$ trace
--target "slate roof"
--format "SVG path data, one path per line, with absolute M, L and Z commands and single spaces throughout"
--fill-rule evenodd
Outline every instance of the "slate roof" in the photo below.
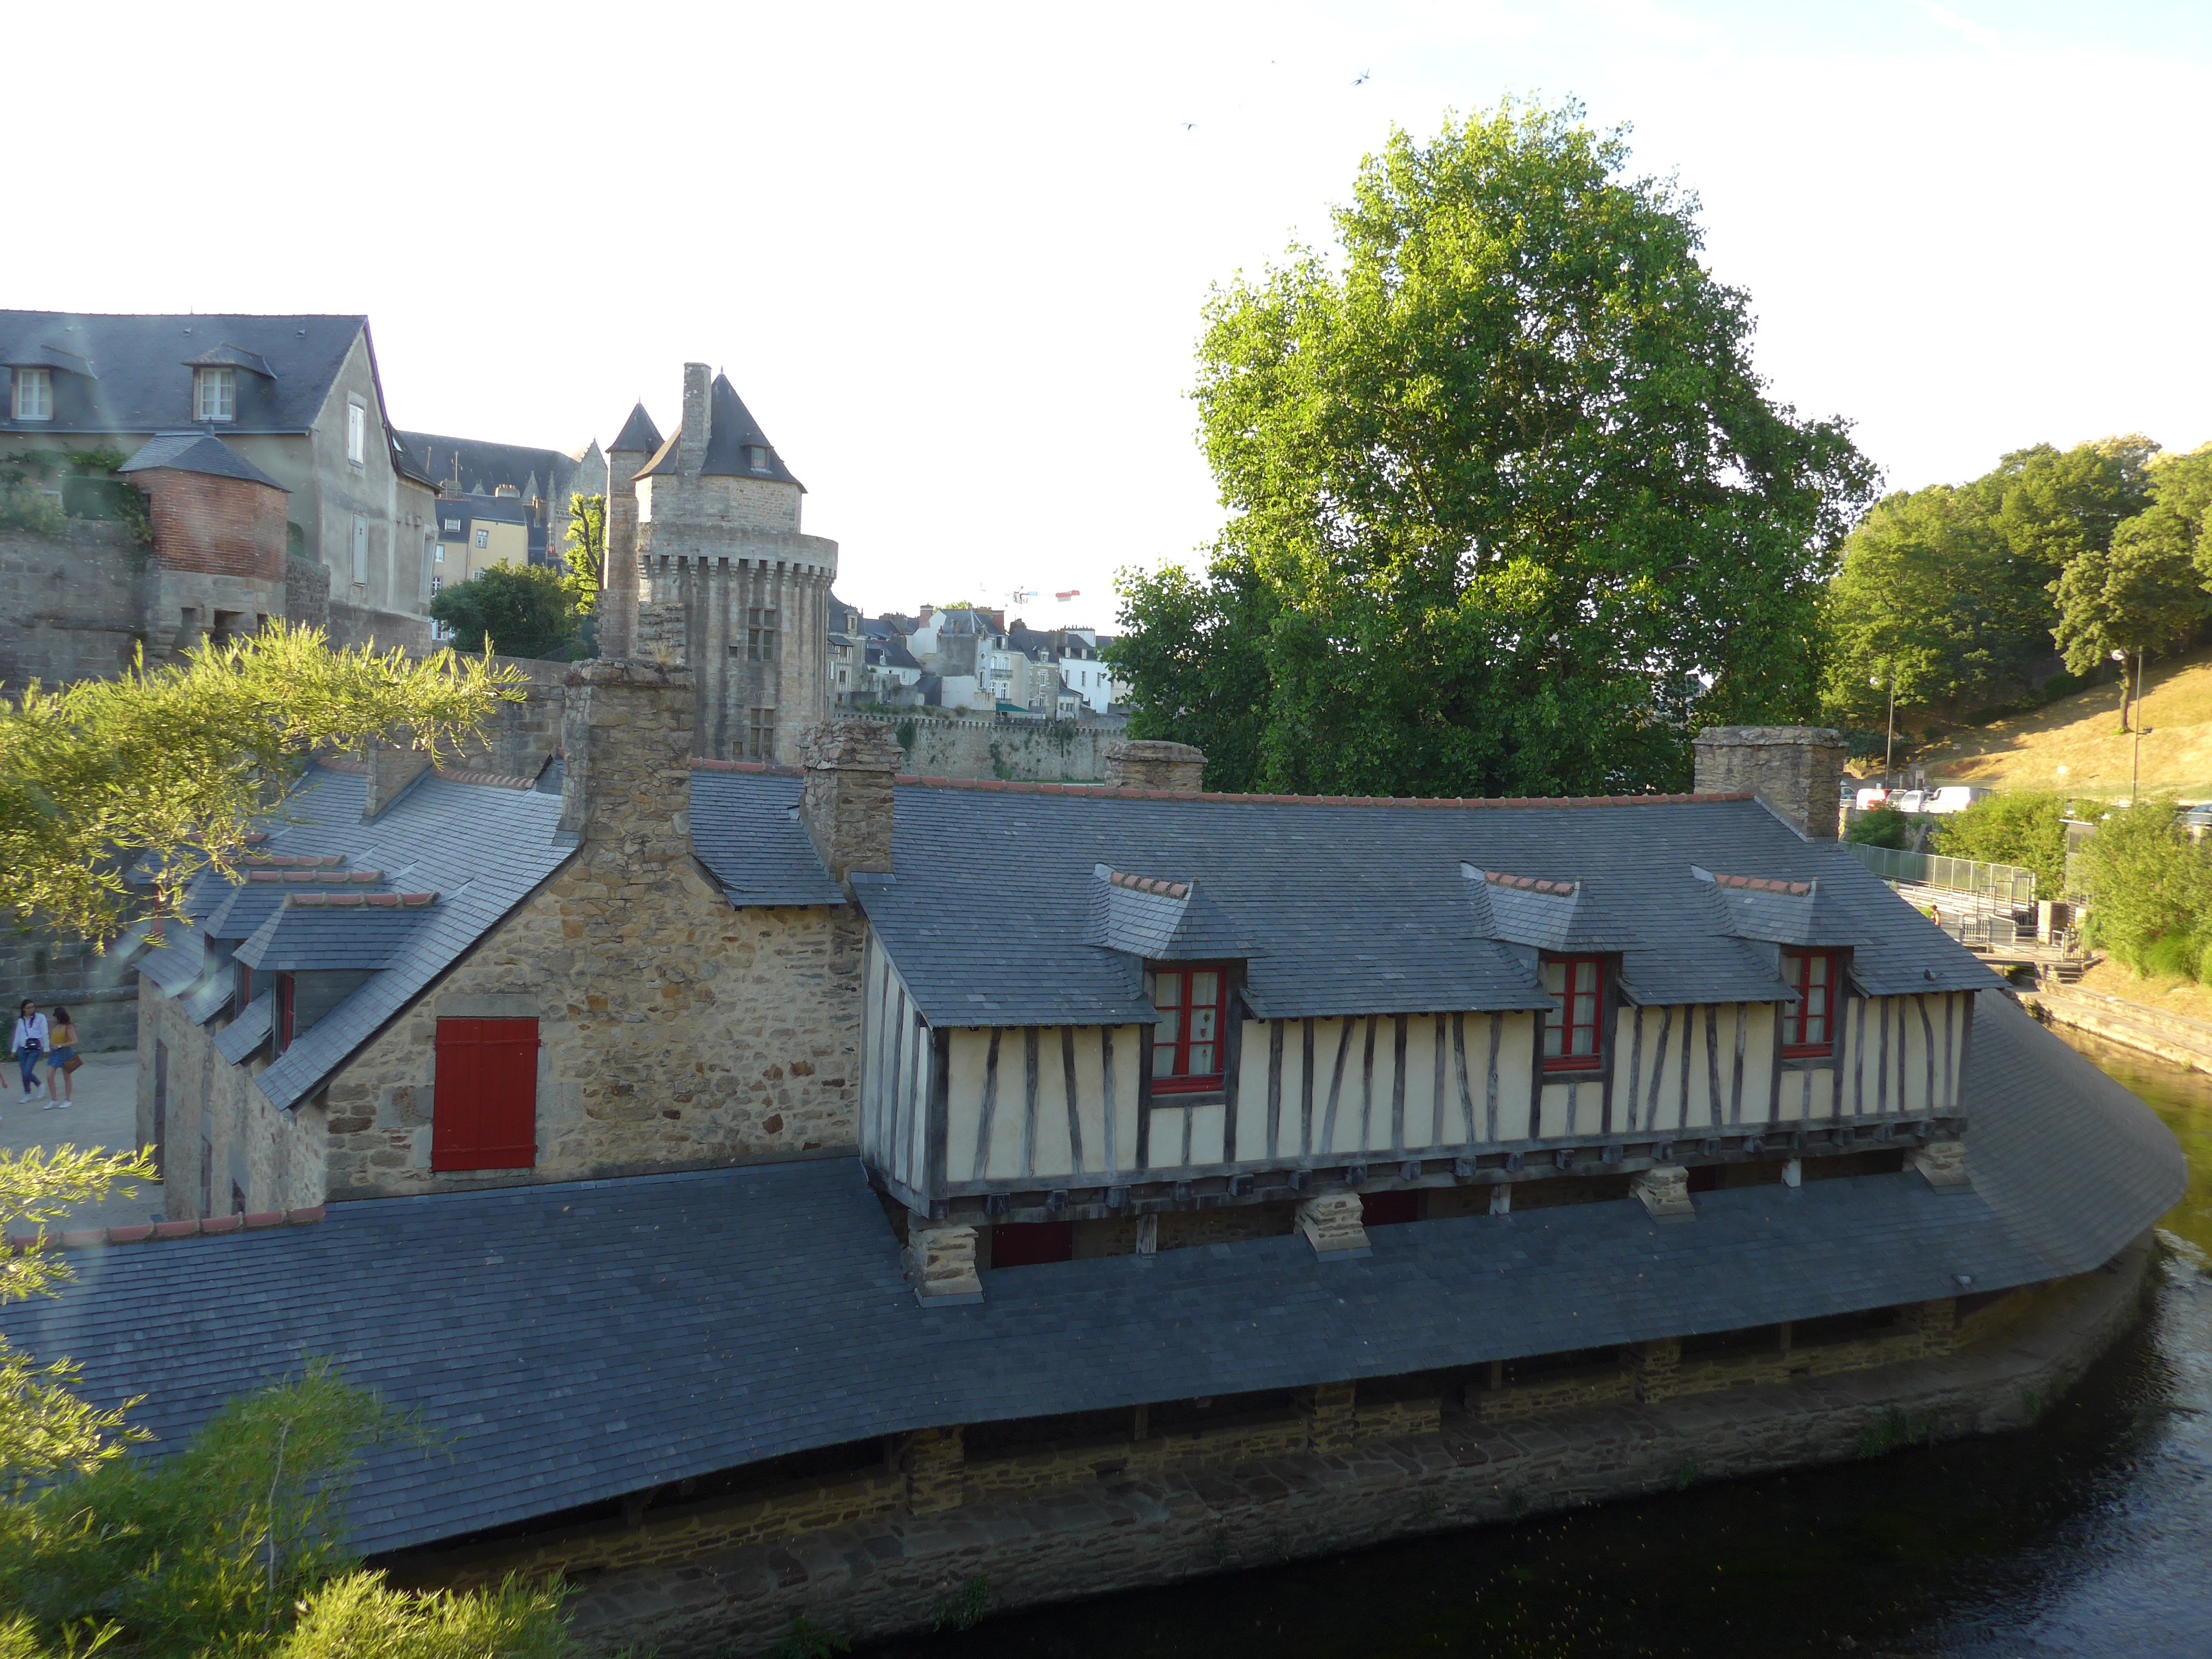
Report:
M 228 1063 L 236 1065 L 248 1058 L 268 1038 L 273 1027 L 274 991 L 264 991 L 256 995 L 245 1012 L 216 1036 L 214 1046 L 218 1055 Z
M 338 1205 L 321 1225 L 73 1254 L 79 1277 L 58 1298 L 0 1310 L 0 1329 L 40 1360 L 74 1357 L 95 1404 L 148 1394 L 134 1414 L 172 1452 L 228 1397 L 324 1355 L 439 1437 L 430 1450 L 374 1450 L 350 1498 L 351 1543 L 371 1553 L 450 1538 L 769 1457 L 892 1432 L 1340 1381 L 1767 1324 L 2004 1288 L 2095 1269 L 2183 1197 L 2186 1171 L 2174 1139 L 2142 1104 L 1998 995 L 1984 998 L 1966 1082 L 1972 1190 L 1942 1194 L 1912 1173 L 1699 1194 L 1693 1224 L 1657 1224 L 1632 1200 L 1376 1228 L 1368 1257 L 1324 1261 L 1296 1236 L 990 1273 L 981 1304 L 922 1308 L 901 1275 L 898 1243 L 852 1158 Z
M 244 363 L 238 380 L 234 421 L 222 423 L 222 430 L 247 433 L 305 433 L 311 428 L 356 337 L 365 331 L 368 319 L 360 315 L 89 314 L 0 310 L 0 362 L 45 362 L 57 367 L 54 420 L 15 422 L 9 407 L 0 407 L 0 430 L 125 434 L 167 432 L 191 422 L 191 361 L 228 349 L 218 361 Z
M 699 769 L 692 773 L 690 819 L 694 852 L 735 908 L 844 904 L 843 895 L 829 876 L 797 814 L 802 784 L 795 776 Z
M 1869 941 L 1854 951 L 1852 975 L 1869 994 L 1994 988 L 1996 977 L 1835 845 L 1809 842 L 1755 800 L 1717 797 L 1630 804 L 1302 802 L 1228 796 L 1165 797 L 915 782 L 897 788 L 893 875 L 854 877 L 854 891 L 925 1017 L 938 1026 L 1086 1023 L 1127 1014 L 1127 964 L 1098 946 L 1036 954 L 1024 941 L 1090 937 L 1098 866 L 1192 881 L 1252 949 L 1245 999 L 1260 1018 L 1531 1008 L 1548 1006 L 1509 925 L 1483 919 L 1468 890 L 1481 885 L 1486 905 L 1542 906 L 1558 896 L 1469 881 L 1462 867 L 1574 885 L 1571 937 L 1621 946 L 1623 994 L 1649 1006 L 1789 995 L 1775 975 L 1771 952 L 1729 935 L 1698 867 L 1820 884 L 1822 906 Z
M 708 438 L 697 476 L 764 477 L 796 486 L 804 492 L 805 487 L 787 468 L 775 447 L 725 375 L 718 373 L 710 389 Z M 681 426 L 661 444 L 638 478 L 678 473 Z M 750 465 L 744 452 L 749 447 L 766 450 L 768 470 L 763 473 Z
M 288 905 L 274 911 L 254 933 L 238 948 L 235 959 L 260 972 L 382 971 L 401 958 L 419 933 L 433 921 L 434 895 L 404 895 L 411 902 L 398 908 L 294 908 Z
M 663 441 L 662 436 L 641 400 L 635 406 L 609 448 L 608 453 L 643 453 L 649 455 L 659 450 Z
M 158 433 L 116 470 L 122 475 L 158 469 L 243 480 L 283 491 L 286 488 L 241 457 L 210 433 L 189 431 Z
M 370 883 L 340 878 L 370 872 L 340 869 L 328 872 L 303 872 L 320 878 L 303 883 L 249 881 L 231 890 L 205 915 L 200 929 L 210 939 L 242 941 L 252 937 L 280 908 L 288 895 L 299 892 L 340 891 L 352 893 L 387 891 L 390 884 L 378 872 L 379 879 Z
M 413 460 L 440 485 L 449 489 L 458 470 L 462 493 L 489 497 L 499 485 L 514 486 L 524 501 L 539 497 L 557 504 L 565 519 L 567 502 L 564 491 L 578 469 L 580 459 L 554 449 L 501 443 L 414 431 L 403 431 L 394 434 Z

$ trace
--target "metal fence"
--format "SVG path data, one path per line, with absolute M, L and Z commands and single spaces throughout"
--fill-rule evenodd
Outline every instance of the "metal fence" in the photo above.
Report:
M 2023 906 L 2033 903 L 2036 896 L 2034 872 L 2023 868 L 1928 854 L 1906 852 L 1847 842 L 1844 848 L 1873 872 L 1893 883 L 1905 883 L 1974 894 Z

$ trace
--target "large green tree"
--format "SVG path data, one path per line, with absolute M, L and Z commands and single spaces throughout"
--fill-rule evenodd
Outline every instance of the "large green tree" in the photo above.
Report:
M 1884 498 L 1851 533 L 1829 594 L 1826 705 L 1832 717 L 1851 721 L 1879 719 L 1893 680 L 1899 702 L 1920 707 L 2003 696 L 2020 689 L 2050 657 L 2060 614 L 2055 585 L 2078 558 L 2106 554 L 2117 527 L 2149 501 L 2147 465 L 2157 446 L 2139 435 L 2101 440 L 2063 451 L 2045 444 L 2008 453 L 1992 471 L 1965 485 L 1936 487 Z
M 2116 526 L 2106 549 L 2090 548 L 2074 559 L 2054 585 L 2059 612 L 2054 633 L 2069 669 L 2077 672 L 2115 655 L 2131 666 L 2138 691 L 2147 654 L 2175 647 L 2191 637 L 2212 610 L 2205 580 L 2212 573 L 2212 548 L 2203 544 L 2206 513 L 2212 508 L 2212 445 L 2187 455 L 2163 459 L 2148 468 L 2150 505 Z M 2130 725 L 2129 709 L 2124 684 L 2122 725 Z
M 1840 422 L 1805 421 L 1770 399 L 1751 364 L 1749 301 L 1705 269 L 1696 201 L 1666 181 L 1631 175 L 1625 137 L 1591 131 L 1577 108 L 1510 105 L 1419 142 L 1401 132 L 1365 163 L 1336 222 L 1338 251 L 1296 250 L 1283 266 L 1216 290 L 1206 309 L 1195 394 L 1205 447 L 1231 516 L 1203 575 L 1125 574 L 1117 670 L 1132 685 L 1139 732 L 1210 742 L 1209 781 L 1230 787 L 1430 793 L 1613 790 L 1685 783 L 1695 724 L 1809 714 L 1817 699 L 1816 605 L 1836 544 L 1869 495 L 1873 473 Z
M 487 568 L 469 580 L 445 587 L 430 603 L 429 615 L 449 629 L 457 645 L 471 650 L 487 649 L 500 655 L 531 659 L 556 656 L 576 637 L 580 623 L 574 598 L 563 574 L 548 567 L 495 565 Z
M 579 493 L 571 495 L 563 552 L 566 572 L 563 581 L 578 617 L 594 614 L 604 582 L 606 547 L 606 496 L 603 494 L 586 495 Z

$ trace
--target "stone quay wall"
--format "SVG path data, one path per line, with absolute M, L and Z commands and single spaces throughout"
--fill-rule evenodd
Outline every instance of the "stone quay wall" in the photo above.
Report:
M 50 687 L 79 680 L 113 678 L 128 668 L 145 634 L 150 556 L 118 522 L 74 519 L 57 535 L 0 527 L 0 681 L 12 695 L 34 678 Z
M 888 727 L 907 756 L 902 769 L 911 775 L 953 779 L 1062 782 L 1101 782 L 1106 776 L 1105 750 L 1122 738 L 1125 722 L 1119 720 L 1039 722 L 927 715 L 869 713 L 842 715 Z
M 2002 1341 L 1830 1376 L 1803 1376 L 1635 1403 L 1617 1401 L 1495 1425 L 1462 1414 L 1406 1432 L 1325 1437 L 1234 1464 L 1187 1461 L 1156 1468 L 1043 1468 L 1046 1483 L 927 1510 L 910 1502 L 905 1512 L 626 1570 L 586 1574 L 573 1607 L 577 1636 L 595 1651 L 642 1643 L 668 1659 L 768 1654 L 799 1620 L 854 1643 L 927 1627 L 936 1609 L 963 1597 L 999 1612 L 1332 1553 L 1398 1538 L 1503 1522 L 1604 1500 L 1871 1456 L 1900 1445 L 2017 1430 L 2033 1423 L 2141 1313 L 2157 1252 L 2148 1234 L 2102 1271 L 2007 1299 Z M 1330 1401 L 1316 1399 L 1310 1413 L 1317 1431 Z

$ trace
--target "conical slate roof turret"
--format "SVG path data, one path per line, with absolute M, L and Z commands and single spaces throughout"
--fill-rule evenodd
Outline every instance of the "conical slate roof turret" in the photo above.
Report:
M 724 374 L 717 374 L 710 388 L 708 441 L 697 474 L 701 477 L 738 477 L 767 479 L 790 484 L 804 491 L 805 487 L 783 464 L 775 449 Z M 682 435 L 680 432 L 665 441 L 638 477 L 646 477 L 677 472 Z
M 640 453 L 650 455 L 660 448 L 663 438 L 641 400 L 636 404 L 607 453 Z

